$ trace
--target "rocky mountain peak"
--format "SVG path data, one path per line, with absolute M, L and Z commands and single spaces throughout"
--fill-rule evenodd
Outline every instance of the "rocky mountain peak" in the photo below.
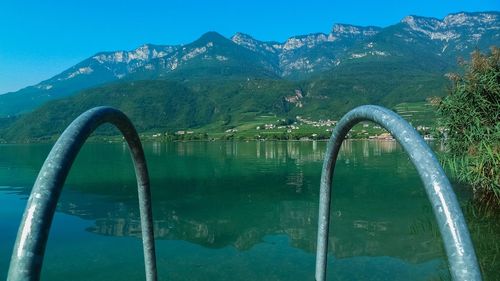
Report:
M 316 34 L 312 34 L 301 36 L 297 36 L 289 38 L 284 44 L 283 46 L 283 50 L 291 50 L 303 47 L 304 46 L 309 47 L 307 48 L 312 48 L 318 44 L 321 43 L 325 42 L 332 41 L 328 36 L 328 35 L 321 33 L 314 33 Z
M 250 40 L 254 41 L 255 39 L 251 36 L 245 33 L 239 32 L 238 32 L 232 36 L 231 39 L 233 41 L 246 40 Z
M 459 27 L 464 26 L 473 26 L 478 24 L 493 25 L 498 26 L 498 22 L 500 13 L 496 12 L 492 12 L 470 13 L 463 12 L 459 13 L 451 14 L 447 16 L 442 20 L 434 18 L 428 17 L 424 17 L 416 16 L 412 15 L 404 17 L 401 21 L 401 23 L 405 24 L 415 29 L 421 28 L 422 29 L 430 29 L 435 30 L 442 29 Z
M 462 36 L 460 29 L 465 27 L 470 28 L 476 27 L 478 32 L 469 34 L 477 41 L 486 30 L 500 30 L 500 24 L 498 18 L 500 14 L 496 12 L 490 13 L 470 13 L 460 12 L 462 13 L 451 14 L 447 16 L 442 20 L 428 17 L 408 16 L 402 19 L 401 23 L 407 26 L 407 30 L 416 32 L 424 35 L 433 40 L 449 41 L 457 39 Z
M 144 44 L 133 50 L 127 51 L 119 50 L 121 51 L 107 52 L 98 53 L 91 58 L 101 64 L 108 63 L 129 63 L 132 61 L 148 61 L 152 59 L 164 57 L 173 52 L 177 48 L 174 46 L 158 46 L 150 44 Z
M 231 41 L 232 41 L 237 44 L 250 49 L 255 49 L 256 46 L 259 42 L 247 34 L 238 32 L 239 33 L 237 33 L 231 37 Z
M 442 22 L 448 26 L 456 26 L 454 27 L 463 26 L 472 26 L 475 24 L 484 24 L 488 25 L 495 24 L 496 21 L 498 27 L 498 22 L 500 13 L 496 12 L 473 13 L 469 13 L 461 12 L 462 13 L 451 14 L 445 17 Z
M 340 38 L 344 38 L 365 37 L 370 37 L 378 33 L 382 28 L 371 26 L 358 26 L 347 24 L 340 24 L 336 23 L 333 27 L 331 32 L 329 36 L 330 40 L 334 40 Z
M 405 24 L 414 30 L 426 29 L 427 30 L 436 30 L 443 26 L 443 22 L 435 18 L 425 17 L 416 16 L 412 15 L 410 15 L 405 17 L 401 20 L 401 23 Z
M 199 42 L 203 44 L 204 44 L 207 42 L 226 42 L 230 40 L 228 39 L 219 33 L 214 31 L 209 31 L 211 32 L 207 32 L 194 42 L 192 44 Z

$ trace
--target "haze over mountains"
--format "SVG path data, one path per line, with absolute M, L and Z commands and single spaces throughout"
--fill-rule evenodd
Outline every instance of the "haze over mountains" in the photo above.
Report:
M 86 89 L 95 88 L 78 95 L 91 97 L 98 104 L 100 92 L 109 92 L 110 87 L 117 91 L 124 87 L 139 95 L 140 89 L 136 89 L 132 81 L 145 80 L 163 80 L 169 82 L 139 83 L 143 90 L 158 88 L 163 83 L 183 88 L 183 92 L 190 92 L 198 107 L 208 107 L 187 110 L 213 112 L 205 115 L 206 121 L 186 122 L 178 120 L 177 126 L 199 125 L 212 122 L 245 112 L 271 112 L 277 114 L 308 114 L 316 111 L 318 117 L 328 115 L 331 111 L 342 112 L 346 107 L 368 102 L 389 105 L 395 102 L 421 100 L 431 96 L 445 94 L 446 79 L 442 76 L 447 72 L 457 70 L 457 57 L 468 58 L 473 50 L 487 51 L 489 47 L 500 45 L 500 12 L 451 13 L 443 19 L 409 16 L 394 25 L 383 28 L 370 26 L 364 27 L 336 23 L 329 34 L 317 33 L 292 37 L 284 42 L 263 42 L 243 33 L 237 33 L 228 39 L 215 32 L 208 32 L 192 43 L 174 46 L 145 44 L 134 50 L 98 53 L 57 75 L 36 85 L 28 87 L 16 92 L 0 95 L 0 118 L 20 119 L 11 117 L 28 113 L 48 101 L 73 96 Z M 220 96 L 242 102 L 241 107 L 250 111 L 235 110 L 237 103 L 230 103 L 230 108 L 224 108 Z M 176 93 L 165 90 L 171 97 L 171 103 L 176 103 Z M 257 98 L 250 93 L 266 91 L 266 96 Z M 65 110 L 74 111 L 79 109 L 59 108 L 62 117 Z M 163 103 L 152 95 L 150 102 Z M 125 96 L 121 102 L 115 101 L 115 107 L 127 101 Z M 179 100 L 179 106 L 193 106 Z M 81 99 L 75 96 L 69 106 Z M 256 108 L 262 101 L 266 101 L 262 108 Z M 166 121 L 165 128 L 175 128 Z M 248 103 L 255 104 L 246 109 Z M 87 108 L 80 107 L 81 112 Z

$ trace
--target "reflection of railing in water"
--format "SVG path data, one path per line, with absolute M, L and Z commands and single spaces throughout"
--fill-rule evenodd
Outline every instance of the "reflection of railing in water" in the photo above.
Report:
M 57 203 L 65 181 L 74 160 L 89 135 L 99 126 L 104 123 L 110 123 L 116 126 L 124 136 L 129 146 L 135 169 L 137 181 L 145 264 L 146 280 L 151 281 L 157 280 L 155 252 L 153 230 L 149 179 L 145 157 L 138 135 L 129 119 L 121 112 L 115 109 L 107 107 L 97 107 L 82 114 L 66 129 L 52 149 L 39 174 L 32 190 L 18 233 L 11 259 L 7 281 L 34 280 L 39 280 L 46 244 Z
M 422 179 L 428 197 L 431 203 L 443 240 L 450 265 L 450 270 L 453 280 L 481 280 L 478 264 L 467 227 L 455 195 L 447 178 L 433 153 L 418 133 L 403 119 L 395 113 L 382 107 L 368 105 L 355 108 L 344 116 L 337 124 L 327 145 L 327 149 L 322 171 L 320 191 L 320 201 L 318 223 L 318 232 L 316 266 L 316 281 L 326 281 L 326 264 L 328 248 L 328 240 L 332 178 L 336 160 L 342 143 L 349 130 L 356 124 L 362 121 L 372 121 L 384 127 L 395 137 L 409 155 Z
M 45 248 L 52 220 L 61 190 L 72 164 L 85 140 L 99 125 L 108 122 L 119 128 L 129 145 L 134 162 L 138 184 L 139 201 L 146 272 L 146 277 L 148 281 L 157 279 L 149 180 L 145 159 L 138 135 L 129 120 L 123 113 L 108 107 L 100 107 L 88 111 L 76 119 L 63 134 L 55 145 L 44 164 L 33 188 L 18 234 L 12 257 L 7 280 L 39 280 Z M 364 106 L 355 109 L 347 114 L 337 125 L 327 146 L 321 181 L 316 270 L 316 280 L 325 280 L 330 210 L 330 192 L 334 166 L 343 140 L 348 131 L 358 122 L 367 120 L 377 122 L 391 132 L 409 154 L 424 182 L 425 189 L 430 200 L 443 238 L 450 265 L 451 274 L 454 280 L 481 280 L 475 255 L 466 226 L 455 196 L 447 179 L 432 152 L 415 130 L 398 115 L 386 109 L 375 106 Z M 274 151 L 268 155 L 274 157 Z M 287 152 L 293 153 L 286 147 Z M 234 153 L 234 149 L 227 152 Z

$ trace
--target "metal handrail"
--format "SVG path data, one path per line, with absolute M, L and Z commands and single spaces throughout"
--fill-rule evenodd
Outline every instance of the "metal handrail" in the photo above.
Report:
M 129 119 L 119 110 L 109 107 L 97 107 L 87 111 L 74 120 L 63 133 L 56 143 L 42 166 L 30 195 L 18 232 L 10 263 L 7 281 L 16 281 L 39 280 L 47 240 L 58 200 L 68 173 L 78 153 L 90 134 L 98 127 L 104 123 L 111 123 L 119 129 L 127 142 L 129 146 L 137 179 L 140 214 L 145 264 L 146 281 L 157 281 L 156 257 L 155 250 L 151 204 L 151 195 L 148 171 L 142 146 L 138 134 Z
M 326 277 L 329 226 L 332 178 L 335 165 L 341 144 L 349 131 L 354 125 L 362 121 L 372 121 L 382 126 L 392 134 L 409 155 L 412 162 L 415 166 L 423 182 L 428 197 L 431 203 L 445 247 L 453 280 L 481 280 L 481 277 L 475 253 L 461 209 L 448 179 L 433 152 L 412 126 L 397 114 L 385 108 L 371 105 L 356 107 L 346 114 L 337 124 L 328 143 L 321 176 L 316 263 L 316 272 L 315 277 L 317 281 L 324 281 Z

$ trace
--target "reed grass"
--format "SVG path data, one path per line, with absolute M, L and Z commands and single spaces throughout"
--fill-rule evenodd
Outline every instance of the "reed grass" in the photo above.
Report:
M 484 209 L 500 211 L 500 49 L 492 46 L 490 54 L 482 54 L 477 51 L 473 53 L 470 62 L 464 63 L 464 75 L 454 74 L 449 75 L 452 82 L 449 94 L 441 100 L 438 106 L 438 112 L 440 116 L 440 127 L 443 133 L 445 142 L 447 146 L 446 161 L 451 171 L 458 180 L 472 186 L 474 197 Z

